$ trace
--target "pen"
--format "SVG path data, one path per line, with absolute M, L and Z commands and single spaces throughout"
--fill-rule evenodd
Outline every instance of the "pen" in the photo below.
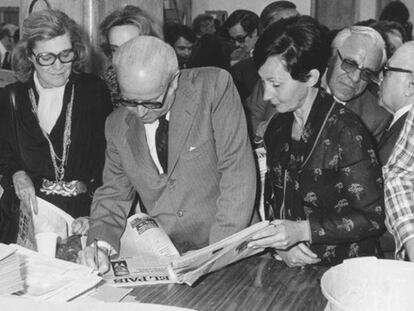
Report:
M 96 238 L 94 241 L 94 246 L 95 250 L 94 257 L 95 264 L 97 268 L 98 272 L 99 270 L 99 265 L 98 250 L 98 246 L 97 242 L 98 242 Z M 100 273 L 97 274 L 100 275 Z

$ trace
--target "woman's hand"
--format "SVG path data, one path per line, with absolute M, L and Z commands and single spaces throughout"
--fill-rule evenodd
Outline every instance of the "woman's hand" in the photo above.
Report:
M 299 242 L 306 241 L 310 241 L 310 230 L 308 221 L 275 220 L 274 220 L 268 228 L 257 234 L 252 237 L 252 241 L 248 245 L 248 247 L 257 248 L 264 248 L 271 247 L 276 249 L 285 250 Z
M 89 217 L 79 217 L 72 222 L 72 226 L 71 224 L 73 234 L 82 235 L 86 235 L 88 232 L 90 226 L 89 225 Z
M 37 200 L 36 198 L 35 189 L 32 181 L 28 175 L 23 171 L 18 171 L 12 177 L 16 195 L 25 205 L 26 207 L 30 208 L 36 215 L 38 212 Z
M 304 243 L 300 243 L 287 251 L 277 251 L 278 254 L 289 267 L 305 266 L 305 265 L 318 263 L 320 260 L 315 253 L 312 252 Z

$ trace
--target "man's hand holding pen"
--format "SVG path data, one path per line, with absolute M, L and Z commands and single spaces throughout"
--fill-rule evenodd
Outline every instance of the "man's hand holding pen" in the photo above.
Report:
M 89 266 L 95 269 L 102 275 L 110 270 L 110 262 L 107 250 L 103 248 L 99 247 L 97 241 L 96 241 L 85 248 L 85 249 L 79 252 L 78 260 L 81 264 Z

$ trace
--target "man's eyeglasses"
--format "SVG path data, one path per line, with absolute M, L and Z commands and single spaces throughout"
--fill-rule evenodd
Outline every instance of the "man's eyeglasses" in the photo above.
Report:
M 249 33 L 245 34 L 247 35 L 239 35 L 233 38 L 233 36 L 231 39 L 234 43 L 237 42 L 241 44 L 243 44 L 244 43 L 246 38 L 251 34 Z
M 360 78 L 365 81 L 367 82 L 371 82 L 378 83 L 378 74 L 372 70 L 361 66 L 355 61 L 351 59 L 345 58 L 343 58 L 338 49 L 337 51 L 338 55 L 341 61 L 341 69 L 345 71 L 347 73 L 352 73 L 359 69 L 360 73 Z
M 391 71 L 403 73 L 408 73 L 413 74 L 414 72 L 411 70 L 400 68 L 395 67 L 391 67 L 387 65 L 386 65 L 382 68 L 382 73 L 384 78 L 385 77 L 387 72 Z
M 148 109 L 159 109 L 163 106 L 165 101 L 172 82 L 174 80 L 178 73 L 173 76 L 173 77 L 169 82 L 163 96 L 162 101 L 139 101 L 122 98 L 122 97 L 117 100 L 117 104 L 118 103 L 126 107 L 132 107 L 143 106 Z
M 62 63 L 69 63 L 75 61 L 77 57 L 77 54 L 75 50 L 71 49 L 66 49 L 57 54 L 51 53 L 40 53 L 36 55 L 32 50 L 32 54 L 35 58 L 37 63 L 41 66 L 50 66 L 54 64 L 57 58 Z

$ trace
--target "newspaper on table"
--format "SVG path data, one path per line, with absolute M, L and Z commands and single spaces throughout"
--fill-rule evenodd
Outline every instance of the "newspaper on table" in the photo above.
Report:
M 38 253 L 15 244 L 10 244 L 16 249 L 16 253 L 19 257 L 20 261 L 20 269 L 22 277 L 24 281 L 24 290 L 18 293 L 20 296 L 39 300 L 54 301 L 70 301 L 79 296 L 85 293 L 96 286 L 102 279 L 95 270 L 89 267 L 58 259 L 46 257 Z
M 21 202 L 20 206 L 19 225 L 19 230 L 16 244 L 32 250 L 37 250 L 35 235 L 42 232 L 55 232 L 59 240 L 65 240 L 72 234 L 71 226 L 74 218 L 56 206 L 37 196 L 38 212 L 39 213 L 35 214 Z
M 15 249 L 11 246 L 0 243 L 0 295 L 5 295 L 14 293 L 23 290 L 23 281 L 20 270 L 20 261 Z
M 247 245 L 250 241 L 252 236 L 269 226 L 268 220 L 257 223 L 229 237 L 199 250 L 189 252 L 181 256 L 165 232 L 153 218 L 143 213 L 139 213 L 129 218 L 124 234 L 121 239 L 120 257 L 111 260 L 111 270 L 105 277 L 106 281 L 115 286 L 131 286 L 168 283 L 185 283 L 191 286 L 202 275 L 215 271 L 229 264 L 262 251 L 264 249 L 256 249 L 248 248 Z

